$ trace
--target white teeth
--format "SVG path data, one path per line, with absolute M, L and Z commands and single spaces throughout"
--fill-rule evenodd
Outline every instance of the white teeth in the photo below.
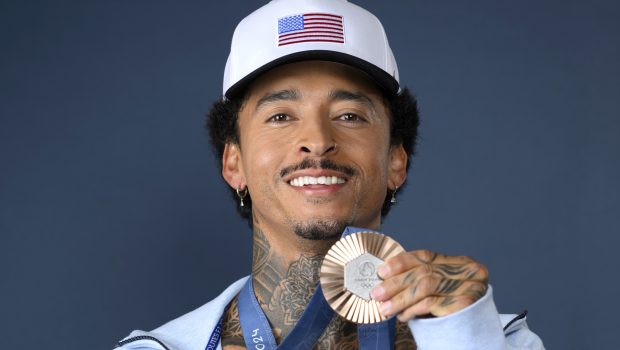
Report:
M 293 186 L 300 187 L 306 185 L 314 185 L 318 184 L 325 185 L 342 184 L 346 182 L 345 179 L 334 176 L 324 176 L 316 177 L 306 176 L 302 176 L 293 179 L 288 182 Z

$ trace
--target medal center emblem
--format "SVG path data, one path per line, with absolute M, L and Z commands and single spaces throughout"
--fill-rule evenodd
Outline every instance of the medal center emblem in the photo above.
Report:
M 381 280 L 378 276 L 376 271 L 378 266 L 384 262 L 382 260 L 369 253 L 362 254 L 345 265 L 344 272 L 344 287 L 352 293 L 366 300 L 371 300 L 370 293 L 374 286 L 381 282 Z
M 371 277 L 375 272 L 375 267 L 371 262 L 367 261 L 366 261 L 362 263 L 359 269 L 359 274 L 364 277 Z

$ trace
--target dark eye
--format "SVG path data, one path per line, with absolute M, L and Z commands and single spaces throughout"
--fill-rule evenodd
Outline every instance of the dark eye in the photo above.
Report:
M 291 119 L 288 115 L 280 113 L 272 116 L 268 119 L 268 122 L 272 122 L 279 123 L 283 122 L 288 121 Z
M 358 115 L 353 113 L 344 113 L 346 114 L 342 114 L 339 118 L 340 120 L 348 122 L 357 122 L 365 120 Z

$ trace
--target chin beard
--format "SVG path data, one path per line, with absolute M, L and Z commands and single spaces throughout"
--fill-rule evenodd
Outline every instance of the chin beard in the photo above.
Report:
M 347 223 L 335 220 L 314 220 L 314 221 L 302 223 L 296 223 L 294 226 L 294 231 L 296 235 L 305 239 L 312 240 L 330 240 L 339 238 L 346 227 Z

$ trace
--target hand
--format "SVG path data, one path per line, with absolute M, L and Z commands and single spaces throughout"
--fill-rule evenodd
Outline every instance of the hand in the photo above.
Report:
M 419 316 L 444 316 L 462 309 L 472 304 L 484 295 L 488 287 L 488 271 L 485 266 L 468 257 L 460 256 L 448 256 L 425 250 L 405 252 L 389 259 L 379 267 L 378 274 L 384 281 L 375 287 L 371 292 L 371 296 L 376 300 L 382 302 L 381 311 L 386 317 L 397 315 L 398 320 L 405 322 Z

